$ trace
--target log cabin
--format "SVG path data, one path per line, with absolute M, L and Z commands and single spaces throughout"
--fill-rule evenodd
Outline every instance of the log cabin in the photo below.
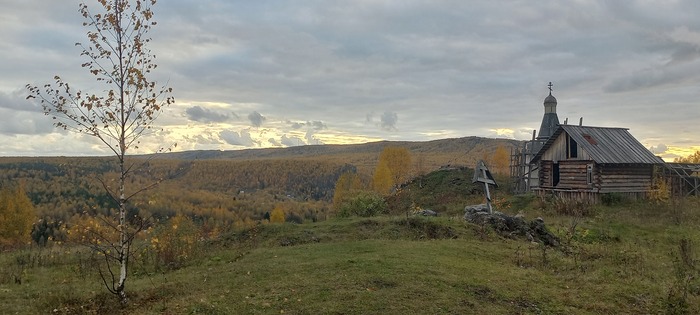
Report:
M 551 194 L 562 198 L 597 203 L 603 194 L 614 193 L 635 199 L 645 197 L 653 183 L 655 165 L 663 165 L 664 161 L 652 153 L 630 134 L 626 128 L 597 127 L 568 125 L 560 125 L 531 160 L 538 165 L 539 186 L 532 191 L 541 196 Z

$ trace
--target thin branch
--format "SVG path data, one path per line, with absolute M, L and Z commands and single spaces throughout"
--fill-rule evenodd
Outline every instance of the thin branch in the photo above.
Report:
M 97 177 L 96 179 L 100 182 L 110 198 L 111 199 L 116 203 L 118 204 L 119 202 L 115 197 L 113 194 L 113 193 L 109 187 L 107 185 L 102 179 L 102 178 Z
M 114 285 L 114 281 L 110 286 L 107 282 L 107 280 L 103 272 L 101 267 L 99 267 L 99 263 L 98 262 L 96 267 L 101 278 L 103 282 L 103 283 L 109 292 L 113 294 L 117 294 L 117 292 L 113 289 Z M 113 273 L 112 275 L 112 281 L 114 280 Z M 107 264 L 109 264 L 108 261 Z

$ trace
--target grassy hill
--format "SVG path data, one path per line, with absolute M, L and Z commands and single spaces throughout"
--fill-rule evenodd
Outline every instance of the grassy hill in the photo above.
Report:
M 549 247 L 520 238 L 504 237 L 487 227 L 468 223 L 461 218 L 460 205 L 482 201 L 480 186 L 470 183 L 470 169 L 455 168 L 436 171 L 412 181 L 387 199 L 393 209 L 404 209 L 383 216 L 366 218 L 338 218 L 301 224 L 256 224 L 224 231 L 214 239 L 200 240 L 179 264 L 169 267 L 155 263 L 152 255 L 139 256 L 133 264 L 129 287 L 129 304 L 121 308 L 113 296 L 106 293 L 83 248 L 67 245 L 22 250 L 0 254 L 0 303 L 7 314 L 51 313 L 56 314 L 463 314 L 695 314 L 700 312 L 700 229 L 700 199 L 694 198 L 655 203 L 631 202 L 595 207 L 557 201 L 543 201 L 530 196 L 511 196 L 500 190 L 495 191 L 501 211 L 512 214 L 519 213 L 530 219 L 543 217 L 549 229 L 561 239 L 561 247 Z M 439 217 L 417 217 L 405 212 L 404 204 L 439 210 Z M 151 245 L 146 237 L 142 246 Z M 570 211 L 583 206 L 585 211 Z
M 521 145 L 520 141 L 508 139 L 496 139 L 470 136 L 470 137 L 443 139 L 428 141 L 383 141 L 359 144 L 345 145 L 312 145 L 282 148 L 253 149 L 225 151 L 205 150 L 178 152 L 161 154 L 159 157 L 171 159 L 186 160 L 204 160 L 208 159 L 223 160 L 250 160 L 273 159 L 318 159 L 345 163 L 357 166 L 360 172 L 370 173 L 376 165 L 379 154 L 387 146 L 398 146 L 407 148 L 415 157 L 424 156 L 427 168 L 431 171 L 447 164 L 472 165 L 486 155 L 490 155 L 500 146 L 509 148 Z
M 147 271 L 147 266 L 137 264 L 129 283 L 130 303 L 121 309 L 112 297 L 106 294 L 94 272 L 81 269 L 80 252 L 70 247 L 7 253 L 0 256 L 0 263 L 5 271 L 24 265 L 22 285 L 13 283 L 3 273 L 0 279 L 0 303 L 7 314 L 53 313 L 58 314 L 345 314 L 628 314 L 675 313 L 696 314 L 700 309 L 700 290 L 697 249 L 700 233 L 696 228 L 700 218 L 697 212 L 698 200 L 687 200 L 682 213 L 669 208 L 636 203 L 596 208 L 593 216 L 581 219 L 559 214 L 553 209 L 538 209 L 535 201 L 518 210 L 530 218 L 542 216 L 552 230 L 564 240 L 562 248 L 551 248 L 519 239 L 503 238 L 489 230 L 451 217 L 387 217 L 338 219 L 306 224 L 267 224 L 231 231 L 217 240 L 200 244 L 194 257 L 177 270 Z M 571 234 L 572 220 L 580 220 Z M 682 249 L 683 240 L 690 240 L 690 246 Z
M 323 151 L 314 157 L 288 152 L 289 157 L 177 157 L 150 161 L 149 171 L 137 175 L 135 183 L 159 177 L 169 177 L 158 189 L 148 192 L 137 206 L 166 212 L 179 206 L 189 218 L 200 219 L 205 215 L 216 222 L 231 219 L 245 223 L 224 225 L 206 237 L 190 225 L 171 225 L 167 218 L 139 238 L 127 288 L 129 304 L 121 307 L 106 291 L 94 266 L 98 261 L 84 247 L 54 241 L 47 247 L 31 247 L 0 253 L 0 314 L 508 314 L 700 314 L 700 199 L 694 198 L 593 206 L 507 194 L 507 179 L 496 178 L 501 187 L 493 192 L 499 211 L 524 215 L 529 221 L 540 216 L 563 244 L 556 248 L 496 233 L 487 226 L 470 224 L 462 219 L 463 206 L 483 202 L 480 185 L 471 184 L 472 169 L 460 167 L 442 168 L 416 178 L 386 198 L 390 211 L 382 216 L 338 218 L 331 214 L 317 221 L 314 210 L 329 206 L 327 201 L 301 198 L 288 192 L 323 186 L 343 167 L 354 166 L 379 153 L 379 143 L 342 153 L 329 153 L 326 148 L 305 148 Z M 89 177 L 97 171 L 110 174 L 113 164 L 102 158 L 5 158 L 0 161 L 0 181 L 23 180 L 33 200 L 50 200 L 44 207 L 70 211 L 108 206 Z M 487 144 L 475 144 L 479 139 L 466 138 L 417 144 L 410 150 L 433 155 L 435 161 L 464 161 L 470 152 L 475 154 Z M 287 223 L 271 224 L 262 219 L 262 209 L 270 209 L 272 203 L 283 203 L 291 210 L 312 214 L 300 224 Z M 412 210 L 433 209 L 441 214 L 437 217 L 415 217 Z M 257 209 L 252 219 L 239 216 L 247 208 Z M 171 230 L 180 233 L 169 239 L 153 240 Z M 260 188 L 239 192 L 250 181 Z M 193 220 L 198 228 L 210 222 Z M 158 255 L 171 254 L 167 261 Z M 463 149 L 474 144 L 471 152 Z M 82 203 L 67 204 L 72 199 Z
M 248 220 L 259 220 L 281 202 L 297 217 L 311 221 L 329 215 L 335 182 L 343 172 L 358 172 L 368 186 L 380 153 L 387 146 L 403 146 L 409 149 L 415 160 L 422 159 L 425 171 L 435 170 L 446 164 L 472 165 L 476 160 L 492 154 L 499 146 L 510 147 L 519 143 L 513 140 L 466 137 L 422 142 L 380 142 L 352 145 L 332 145 L 232 151 L 192 151 L 132 157 L 128 164 L 145 166 L 133 173 L 128 186 L 133 191 L 161 180 L 161 184 L 145 194 L 137 196 L 132 205 L 132 211 L 163 218 L 182 213 L 205 220 L 215 216 L 222 227 Z M 115 206 L 104 190 L 100 179 L 108 184 L 116 177 L 116 164 L 108 157 L 0 157 L 0 186 L 22 184 L 37 208 L 39 217 L 56 222 L 67 222 L 74 216 L 82 214 L 108 214 Z

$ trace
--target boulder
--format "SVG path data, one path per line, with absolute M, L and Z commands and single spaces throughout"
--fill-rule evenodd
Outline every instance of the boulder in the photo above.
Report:
M 468 222 L 480 225 L 488 225 L 498 233 L 503 236 L 508 237 L 524 237 L 531 241 L 540 242 L 549 246 L 559 246 L 559 239 L 546 229 L 543 218 L 537 218 L 529 223 L 522 214 L 512 216 L 496 211 L 489 213 L 488 208 L 486 204 L 466 206 L 464 218 Z

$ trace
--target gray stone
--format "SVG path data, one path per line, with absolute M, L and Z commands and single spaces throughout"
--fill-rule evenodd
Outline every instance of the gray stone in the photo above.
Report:
M 473 212 L 484 212 L 488 213 L 488 208 L 486 204 L 479 204 L 477 205 L 470 205 L 466 206 L 464 210 L 465 210 L 466 213 Z
M 489 214 L 487 204 L 480 204 L 478 205 L 470 205 L 465 207 L 464 219 L 471 223 L 479 225 L 488 225 L 498 233 L 505 237 L 524 237 L 529 240 L 539 242 L 549 246 L 558 246 L 559 244 L 557 237 L 547 230 L 543 219 L 539 217 L 529 223 L 522 214 L 512 216 L 496 211 Z
M 437 212 L 434 211 L 429 209 L 425 209 L 416 213 L 416 215 L 427 216 L 436 216 L 438 215 Z

